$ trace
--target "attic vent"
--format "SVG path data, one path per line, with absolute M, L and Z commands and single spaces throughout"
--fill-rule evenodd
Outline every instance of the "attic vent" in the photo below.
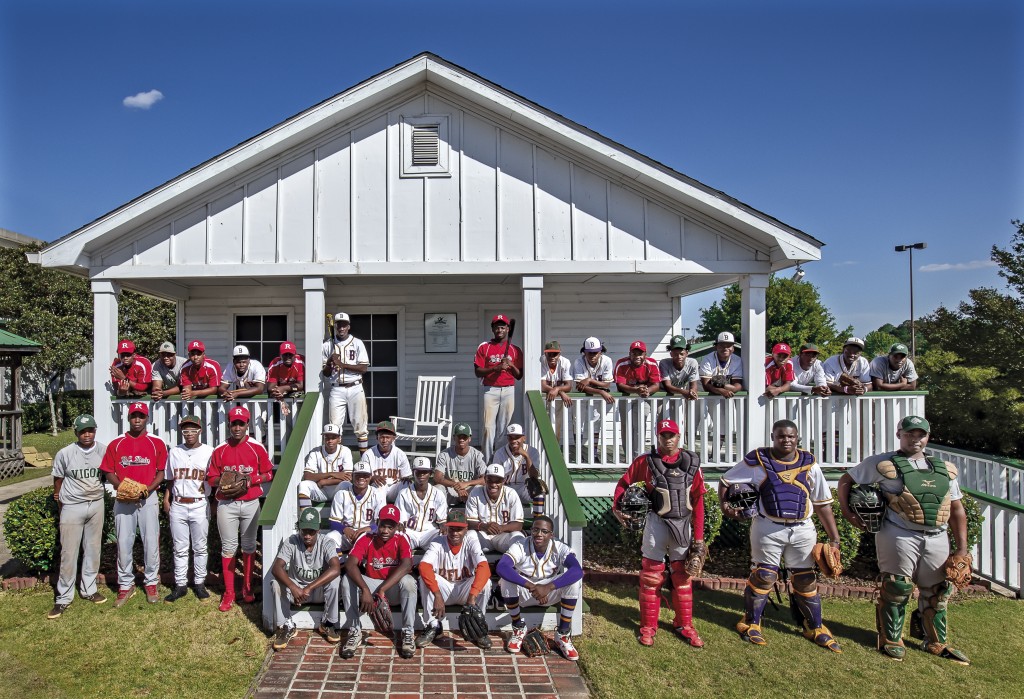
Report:
M 449 115 L 420 115 L 412 117 L 401 117 L 400 125 L 401 137 L 401 177 L 451 177 L 449 169 Z

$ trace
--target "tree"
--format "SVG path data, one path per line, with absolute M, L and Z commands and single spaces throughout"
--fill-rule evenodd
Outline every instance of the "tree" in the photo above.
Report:
M 894 327 L 888 324 L 881 329 L 869 332 L 864 338 L 865 344 L 865 354 L 868 358 L 887 355 L 892 345 L 897 343 L 902 342 L 901 338 L 884 330 L 885 327 Z M 906 343 L 909 348 L 909 342 Z
M 894 338 L 890 344 L 885 347 L 885 354 L 893 343 L 900 342 L 910 347 L 912 335 L 910 320 L 906 320 L 897 326 L 890 323 L 885 324 L 873 332 L 883 333 Z M 916 326 L 916 350 L 918 355 L 922 354 L 927 351 L 929 346 L 928 339 L 922 331 L 921 324 L 919 321 Z M 869 332 L 865 339 L 866 344 L 868 345 L 867 350 L 871 351 L 871 346 L 868 339 L 873 334 Z
M 766 295 L 767 320 L 765 353 L 769 352 L 774 343 L 785 342 L 794 347 L 795 352 L 803 342 L 813 342 L 819 346 L 823 355 L 838 351 L 846 337 L 852 334 L 853 330 L 851 326 L 840 332 L 836 331 L 834 315 L 822 304 L 818 289 L 811 283 L 794 281 L 787 277 L 771 275 Z M 726 288 L 724 298 L 701 311 L 701 321 L 696 331 L 705 339 L 713 340 L 720 331 L 731 331 L 741 340 L 741 292 L 738 283 Z

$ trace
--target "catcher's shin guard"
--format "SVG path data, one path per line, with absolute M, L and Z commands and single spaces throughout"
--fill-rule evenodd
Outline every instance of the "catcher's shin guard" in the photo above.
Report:
M 672 561 L 670 565 L 673 590 L 672 602 L 675 615 L 673 626 L 676 632 L 693 647 L 701 647 L 705 644 L 692 624 L 693 595 L 692 579 L 684 570 L 685 561 Z
M 748 624 L 760 625 L 762 615 L 770 593 L 778 579 L 779 571 L 778 566 L 757 563 L 753 569 L 748 579 L 744 592 L 745 619 Z
M 923 648 L 931 653 L 965 665 L 969 663 L 967 657 L 961 652 L 954 649 L 947 645 L 948 620 L 947 615 L 947 603 L 955 591 L 954 585 L 949 580 L 944 580 L 935 585 L 920 588 L 919 606 L 921 626 L 924 635 Z
M 255 556 L 255 552 L 251 553 L 242 553 L 243 565 L 243 574 L 241 590 L 242 600 L 248 604 L 255 602 L 255 597 L 252 587 L 252 573 Z
M 817 588 L 817 577 L 814 571 L 809 569 L 794 570 L 790 581 L 793 589 L 794 600 L 803 618 L 803 634 L 805 638 L 813 641 L 818 645 L 836 653 L 841 653 L 840 646 L 826 626 L 822 623 L 822 608 L 820 595 Z
M 235 598 L 234 557 L 222 557 L 222 576 L 224 587 L 224 594 L 220 605 L 219 610 L 223 612 L 229 611 L 234 602 Z
M 663 562 L 646 558 L 642 558 L 642 569 L 639 577 L 640 643 L 644 645 L 653 645 L 653 640 L 657 629 L 661 603 L 660 590 L 665 578 L 665 566 Z
M 913 582 L 906 577 L 882 572 L 876 605 L 876 627 L 878 632 L 877 647 L 883 654 L 901 661 L 905 655 L 905 647 L 902 639 L 902 635 L 905 619 L 906 606 L 914 587 Z

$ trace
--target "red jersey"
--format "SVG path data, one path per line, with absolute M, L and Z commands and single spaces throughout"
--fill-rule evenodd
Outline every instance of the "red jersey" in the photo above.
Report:
M 647 454 L 642 454 L 633 460 L 626 472 L 617 483 L 613 497 L 613 503 L 616 508 L 626 488 L 632 483 L 643 482 L 648 493 L 654 492 L 653 477 L 648 465 Z M 694 540 L 704 540 L 704 498 L 705 486 L 702 469 L 698 469 L 690 489 L 690 500 L 692 511 L 691 521 Z M 659 455 L 665 465 L 674 464 L 681 456 L 684 450 L 680 450 L 673 456 Z
M 411 558 L 411 550 L 408 541 L 404 535 L 396 532 L 388 541 L 378 547 L 373 534 L 364 534 L 357 539 L 349 555 L 358 560 L 361 571 L 365 576 L 375 579 L 385 580 L 393 569 L 399 565 L 402 560 Z
M 233 470 L 249 476 L 251 483 L 249 490 L 243 495 L 234 500 L 247 501 L 256 499 L 264 495 L 260 483 L 272 481 L 273 465 L 265 448 L 247 437 L 236 443 L 231 439 L 216 448 L 211 455 L 207 472 L 207 481 L 213 487 L 224 471 Z M 218 489 L 216 498 L 222 501 L 230 499 L 223 497 Z
M 628 386 L 635 386 L 655 384 L 660 384 L 661 380 L 660 372 L 656 361 L 650 357 L 646 357 L 640 367 L 633 367 L 628 356 L 617 361 L 614 368 L 614 380 L 616 384 L 622 384 Z
M 506 341 L 497 341 L 493 339 L 479 344 L 474 360 L 474 365 L 481 368 L 488 368 L 500 364 L 505 354 L 506 346 Z M 487 386 L 506 387 L 514 385 L 516 380 L 510 371 L 502 371 L 489 374 L 480 378 L 482 385 Z M 517 368 L 521 375 L 523 368 L 523 356 L 522 351 L 518 346 L 508 344 L 508 356 L 513 366 Z
M 139 355 L 134 355 L 134 361 L 130 366 L 126 366 L 119 358 L 114 360 L 111 365 L 111 368 L 116 368 L 121 370 L 129 381 L 132 389 L 138 392 L 147 392 L 152 381 L 152 364 L 148 359 Z
M 164 472 L 167 459 L 166 443 L 145 431 L 141 436 L 133 437 L 127 433 L 117 438 L 108 444 L 99 469 L 107 473 L 114 473 L 119 479 L 130 478 L 148 487 L 153 481 L 157 472 Z
M 766 386 L 770 386 L 780 379 L 783 383 L 795 381 L 795 375 L 793 366 L 791 360 L 786 360 L 783 365 L 779 366 L 771 355 L 768 355 L 765 360 Z
M 181 386 L 191 386 L 197 389 L 201 390 L 220 385 L 222 373 L 220 365 L 214 360 L 206 358 L 201 366 L 197 367 L 194 363 L 188 362 L 183 366 L 180 376 Z
M 304 384 L 304 363 L 302 355 L 296 355 L 291 366 L 286 366 L 280 356 L 274 358 L 270 364 L 267 371 L 267 384 L 291 385 L 301 388 Z

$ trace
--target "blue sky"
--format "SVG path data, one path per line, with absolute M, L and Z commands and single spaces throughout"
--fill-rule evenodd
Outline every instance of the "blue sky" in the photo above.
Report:
M 868 1 L 686 2 L 370 2 L 55 2 L 43 0 L 0 5 L 0 227 L 48 240 L 62 236 L 224 150 L 368 77 L 427 49 L 825 241 L 823 262 L 807 266 L 807 279 L 818 285 L 839 326 L 853 325 L 859 334 L 908 317 L 907 255 L 893 253 L 894 244 L 926 241 L 929 248 L 915 255 L 915 299 L 919 316 L 940 304 L 955 305 L 976 285 L 1002 285 L 988 259 L 992 244 L 1006 245 L 1013 232 L 1009 219 L 1024 218 L 1024 84 L 1024 12 L 1017 3 L 992 0 L 876 2 Z M 686 326 L 696 326 L 698 308 L 719 296 L 705 294 L 684 303 Z M 155 90 L 163 96 L 146 108 L 125 106 L 124 99 Z

